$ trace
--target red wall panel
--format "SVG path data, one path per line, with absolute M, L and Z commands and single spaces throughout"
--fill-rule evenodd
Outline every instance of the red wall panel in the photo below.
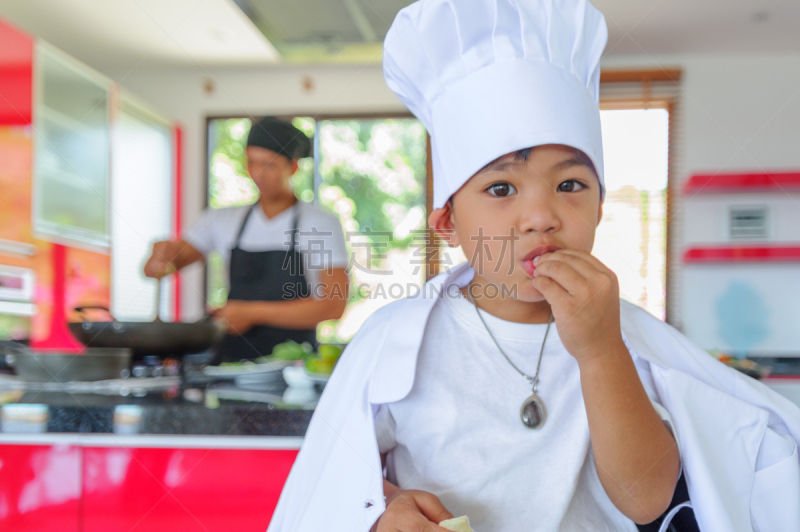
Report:
M 0 125 L 29 125 L 32 121 L 32 88 L 33 66 L 33 40 L 0 19 Z

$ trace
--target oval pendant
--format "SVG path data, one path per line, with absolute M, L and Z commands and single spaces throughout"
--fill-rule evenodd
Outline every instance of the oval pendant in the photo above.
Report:
M 535 430 L 541 428 L 545 420 L 546 412 L 543 403 L 539 397 L 534 394 L 527 398 L 523 403 L 520 410 L 520 418 L 523 424 L 526 428 Z

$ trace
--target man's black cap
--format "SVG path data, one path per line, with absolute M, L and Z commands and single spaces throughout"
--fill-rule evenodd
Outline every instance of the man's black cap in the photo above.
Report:
M 299 159 L 310 156 L 312 147 L 310 139 L 303 132 L 287 122 L 273 117 L 267 116 L 253 122 L 247 140 L 247 146 L 253 146 L 265 148 L 285 156 L 291 160 Z

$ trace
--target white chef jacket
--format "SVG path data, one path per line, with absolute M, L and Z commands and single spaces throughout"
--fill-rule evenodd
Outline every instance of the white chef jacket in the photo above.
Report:
M 635 306 L 622 301 L 621 318 L 623 336 L 636 364 L 648 363 L 661 405 L 669 412 L 681 454 L 682 465 L 698 525 L 703 532 L 797 532 L 800 528 L 800 463 L 797 446 L 800 436 L 800 409 L 762 384 L 716 361 L 673 328 Z M 364 325 L 346 349 L 320 401 L 308 429 L 303 445 L 284 488 L 267 532 L 366 532 L 385 509 L 380 458 L 375 435 L 373 415 L 379 405 L 398 401 L 408 395 L 414 381 L 417 358 L 427 320 L 437 296 L 466 285 L 474 274 L 466 263 L 427 282 L 421 294 L 401 300 L 378 310 Z

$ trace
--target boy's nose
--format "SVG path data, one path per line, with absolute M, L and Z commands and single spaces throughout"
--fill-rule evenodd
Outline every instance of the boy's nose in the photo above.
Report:
M 560 221 L 554 208 L 550 201 L 546 198 L 538 198 L 531 201 L 524 202 L 519 216 L 520 224 L 519 229 L 522 234 L 539 233 L 551 233 L 557 231 L 560 227 Z

